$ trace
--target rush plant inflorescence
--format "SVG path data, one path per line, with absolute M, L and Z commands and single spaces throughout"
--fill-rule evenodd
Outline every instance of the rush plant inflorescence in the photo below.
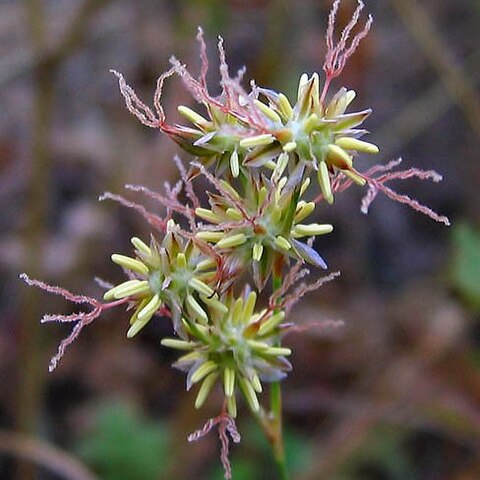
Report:
M 293 327 L 290 310 L 303 295 L 338 275 L 333 273 L 310 284 L 300 282 L 308 272 L 305 267 L 328 269 L 326 262 L 313 246 L 314 237 L 332 234 L 333 225 L 313 222 L 309 219 L 322 205 L 334 203 L 335 196 L 354 184 L 367 191 L 360 207 L 365 214 L 379 191 L 448 226 L 449 220 L 405 195 L 396 193 L 386 185 L 391 180 L 413 178 L 442 180 L 436 172 L 413 169 L 395 171 L 401 160 L 373 166 L 364 173 L 356 169 L 355 159 L 358 154 L 376 155 L 379 151 L 378 146 L 361 139 L 368 132 L 360 127 L 370 114 L 370 109 L 351 111 L 356 95 L 354 91 L 343 87 L 331 95 L 331 81 L 340 75 L 346 63 L 370 29 L 372 17 L 358 28 L 363 3 L 359 0 L 351 20 L 336 38 L 335 23 L 340 1 L 336 0 L 329 16 L 326 37 L 327 50 L 322 79 L 318 73 L 300 75 L 296 99 L 252 83 L 249 92 L 241 86 L 244 69 L 234 77 L 230 76 L 221 37 L 218 42 L 221 94 L 215 97 L 209 93 L 206 80 L 208 64 L 202 29 L 198 30 L 201 64 L 200 76 L 196 77 L 178 60 L 172 56 L 170 69 L 158 78 L 152 109 L 140 100 L 121 74 L 114 71 L 128 110 L 147 126 L 162 131 L 192 157 L 186 169 L 177 157 L 181 180 L 162 195 L 140 186 L 127 185 L 127 189 L 141 192 L 159 202 L 167 213 L 161 217 L 118 195 L 106 193 L 100 199 L 113 199 L 141 213 L 153 229 L 150 239 L 132 237 L 132 252 L 111 255 L 112 262 L 123 269 L 127 280 L 106 290 L 102 301 L 70 292 L 21 275 L 26 282 L 89 307 L 87 311 L 65 315 L 45 315 L 42 320 L 74 323 L 72 331 L 61 343 L 49 367 L 53 370 L 69 345 L 77 338 L 83 328 L 109 309 L 123 305 L 131 313 L 126 336 L 133 339 L 149 322 L 169 320 L 172 324 L 172 336 L 161 340 L 161 346 L 180 352 L 174 367 L 185 372 L 187 389 L 197 389 L 195 408 L 202 408 L 214 388 L 221 393 L 220 413 L 188 438 L 193 442 L 217 426 L 222 447 L 221 456 L 226 478 L 232 477 L 228 457 L 229 439 L 241 441 L 235 425 L 241 399 L 258 421 L 270 442 L 281 478 L 288 478 L 283 449 L 280 382 L 292 368 L 289 358 L 291 350 L 282 344 L 284 335 Z M 162 106 L 162 91 L 165 80 L 176 74 L 199 105 L 200 113 L 186 106 L 179 106 L 178 111 L 188 124 L 168 124 Z M 211 187 L 207 204 L 202 205 L 193 187 L 196 178 L 203 178 Z M 267 383 L 270 391 L 269 401 L 264 392 Z

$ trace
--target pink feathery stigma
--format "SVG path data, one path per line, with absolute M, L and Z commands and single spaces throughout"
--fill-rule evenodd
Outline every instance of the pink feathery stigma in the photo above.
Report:
M 293 325 L 288 329 L 287 333 L 303 333 L 315 329 L 323 330 L 326 329 L 337 329 L 344 326 L 345 322 L 341 320 L 321 320 L 317 321 L 312 321 L 299 325 Z
M 89 312 L 79 312 L 67 315 L 55 314 L 50 314 L 44 315 L 41 321 L 42 323 L 51 322 L 77 322 L 68 336 L 60 342 L 56 354 L 50 359 L 49 370 L 51 373 L 57 366 L 64 354 L 66 350 L 78 337 L 83 329 L 101 315 L 104 311 L 121 304 L 125 303 L 128 299 L 123 299 L 108 303 L 102 303 L 91 297 L 75 294 L 61 287 L 50 285 L 38 280 L 29 278 L 27 274 L 23 273 L 19 277 L 30 286 L 34 286 L 50 293 L 61 296 L 70 301 L 77 304 L 87 304 L 93 309 Z
M 172 76 L 176 71 L 172 68 L 165 72 L 157 79 L 157 83 L 156 88 L 154 95 L 154 101 L 153 101 L 156 112 L 158 116 L 159 127 L 162 128 L 162 124 L 164 124 L 165 120 L 165 116 L 163 108 L 161 105 L 161 98 L 163 90 L 163 86 L 166 79 Z
M 220 78 L 220 82 L 225 98 L 225 104 L 230 110 L 232 107 L 232 101 L 236 101 L 235 100 L 234 92 L 231 83 L 231 79 L 229 74 L 228 65 L 226 61 L 226 57 L 223 38 L 220 35 L 218 38 L 218 49 L 220 62 L 219 66 Z
M 369 207 L 380 191 L 393 200 L 408 205 L 413 209 L 430 217 L 431 219 L 449 226 L 450 222 L 446 216 L 440 215 L 428 207 L 424 205 L 404 194 L 400 194 L 385 185 L 388 182 L 394 180 L 404 180 L 412 178 L 418 178 L 422 180 L 431 180 L 434 182 L 441 182 L 443 177 L 433 170 L 423 170 L 415 168 L 411 168 L 406 170 L 392 171 L 392 169 L 396 167 L 402 162 L 401 158 L 390 162 L 384 166 L 375 166 L 362 175 L 367 182 L 368 186 L 368 190 L 361 203 L 361 210 L 364 214 L 368 213 Z M 371 174 L 382 172 L 382 175 L 373 178 Z
M 152 128 L 158 128 L 162 120 L 158 119 L 150 108 L 141 101 L 134 91 L 126 82 L 122 74 L 114 70 L 110 70 L 118 79 L 120 91 L 124 98 L 127 110 L 139 119 L 141 123 Z
M 128 191 L 129 190 L 142 193 L 148 197 L 156 201 L 168 209 L 186 216 L 191 209 L 187 206 L 183 205 L 175 198 L 171 198 L 167 197 L 144 186 L 140 185 L 127 184 L 125 187 Z
M 188 441 L 191 442 L 197 441 L 205 436 L 216 426 L 218 426 L 218 432 L 221 445 L 221 459 L 226 479 L 231 479 L 232 477 L 231 467 L 229 459 L 229 439 L 227 433 L 229 434 L 234 443 L 238 443 L 241 441 L 241 437 L 237 429 L 234 419 L 224 412 L 218 416 L 210 419 L 204 424 L 202 428 L 194 432 L 188 436 Z
M 222 185 L 220 181 L 213 175 L 201 164 L 197 162 L 192 162 L 192 166 L 198 168 L 202 175 L 204 175 L 207 180 L 223 195 L 240 211 L 245 218 L 248 218 L 248 214 L 245 209 L 244 205 L 236 198 L 226 189 Z
M 203 30 L 199 25 L 196 39 L 199 43 L 200 47 L 200 51 L 201 69 L 199 79 L 200 83 L 201 83 L 205 89 L 207 85 L 207 79 L 206 81 L 208 70 L 209 65 L 208 61 L 206 44 L 204 38 L 204 34 Z
M 134 202 L 127 200 L 123 197 L 121 195 L 113 194 L 109 192 L 106 192 L 99 197 L 99 201 L 111 200 L 115 201 L 128 208 L 133 209 L 141 214 L 146 220 L 146 221 L 156 229 L 162 232 L 166 232 L 166 222 L 165 220 L 150 212 L 143 206 Z
M 288 311 L 306 294 L 312 291 L 316 290 L 326 283 L 332 281 L 340 275 L 339 271 L 333 272 L 326 276 L 322 277 L 318 280 L 314 282 L 309 284 L 305 283 L 300 284 L 294 291 L 293 293 L 286 295 L 284 300 L 281 305 L 281 307 Z
M 349 22 L 343 30 L 337 44 L 335 44 L 334 36 L 335 26 L 340 0 L 335 0 L 329 15 L 326 36 L 327 51 L 323 68 L 326 75 L 326 79 L 320 101 L 323 104 L 331 80 L 341 74 L 347 61 L 357 49 L 362 39 L 366 37 L 371 27 L 373 18 L 370 14 L 362 30 L 357 33 L 352 39 L 349 45 L 347 43 L 353 30 L 358 23 L 364 4 L 361 0 L 358 0 L 358 4 Z
M 179 156 L 175 155 L 174 160 L 181 177 L 185 191 L 186 196 L 190 199 L 194 208 L 200 207 L 200 201 L 198 197 L 193 188 L 193 185 L 189 174 L 186 170 Z

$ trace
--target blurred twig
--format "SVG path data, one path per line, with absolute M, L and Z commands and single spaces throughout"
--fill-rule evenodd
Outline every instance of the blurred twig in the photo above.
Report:
M 31 142 L 31 169 L 26 196 L 26 210 L 28 214 L 25 230 L 26 250 L 25 269 L 33 275 L 38 276 L 41 272 L 42 257 L 39 253 L 39 248 L 46 235 L 48 208 L 48 189 L 52 160 L 50 136 L 53 115 L 57 74 L 63 61 L 82 44 L 85 38 L 90 19 L 107 0 L 85 0 L 55 49 L 48 51 L 46 34 L 48 26 L 42 0 L 24 0 L 24 5 L 31 46 L 34 57 L 43 59 L 33 70 L 33 83 L 34 95 L 32 109 Z M 39 366 L 43 364 L 42 353 L 42 334 L 39 321 L 39 300 L 37 292 L 33 289 L 26 289 L 22 304 L 24 309 L 19 315 L 19 363 L 21 369 L 17 400 L 16 423 L 18 431 L 31 432 L 35 430 L 39 408 L 44 377 L 44 370 Z M 33 478 L 33 468 L 29 465 L 20 464 L 17 473 L 19 479 L 26 480 Z
M 25 435 L 16 434 L 12 432 L 0 431 L 0 452 L 22 458 L 40 465 L 47 470 L 66 480 L 96 480 L 96 477 L 81 463 L 73 457 L 61 450 L 55 447 L 36 440 Z
M 445 94 L 445 88 L 443 84 L 437 83 L 415 98 L 409 103 L 395 116 L 382 127 L 376 130 L 375 134 L 377 138 L 381 140 L 383 155 L 388 159 L 401 146 L 413 139 L 425 130 L 448 110 L 454 102 L 453 98 Z M 467 72 L 477 72 L 480 64 L 480 52 L 476 51 L 466 62 Z
M 438 72 L 442 81 L 452 97 L 460 107 L 465 117 L 476 134 L 480 136 L 480 96 L 476 91 L 473 83 L 463 67 L 455 60 L 450 48 L 439 33 L 425 8 L 413 0 L 390 0 L 393 6 L 409 31 L 423 52 L 426 58 Z

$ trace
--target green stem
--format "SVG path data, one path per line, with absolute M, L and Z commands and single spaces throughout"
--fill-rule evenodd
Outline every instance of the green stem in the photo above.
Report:
M 271 445 L 274 458 L 281 480 L 288 480 L 289 477 L 286 462 L 283 435 L 282 408 L 282 404 L 281 387 L 280 382 L 274 382 L 271 387 L 271 398 L 270 396 L 271 407 L 273 434 L 271 438 Z
M 270 413 L 266 413 L 263 409 L 255 416 L 265 435 L 271 447 L 273 456 L 276 464 L 280 480 L 288 480 L 289 476 L 286 464 L 283 436 L 282 419 L 282 406 L 281 385 L 278 381 L 272 383 L 270 390 Z M 272 283 L 274 291 L 280 289 L 282 284 L 282 274 L 283 258 L 279 257 L 275 263 L 272 275 Z

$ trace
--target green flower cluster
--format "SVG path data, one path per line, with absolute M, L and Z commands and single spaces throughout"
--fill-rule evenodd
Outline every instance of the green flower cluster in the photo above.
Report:
M 187 315 L 194 319 L 206 319 L 206 314 L 199 302 L 199 298 L 207 298 L 211 305 L 218 301 L 211 284 L 216 279 L 215 260 L 207 256 L 191 241 L 186 241 L 176 233 L 176 225 L 172 219 L 167 223 L 167 231 L 160 245 L 152 236 L 150 245 L 135 237 L 130 240 L 135 248 L 135 258 L 117 254 L 112 255 L 112 261 L 125 269 L 130 279 L 108 290 L 104 295 L 105 300 L 110 301 L 128 298 L 134 308 L 134 312 L 130 319 L 130 327 L 127 333 L 127 338 L 132 338 L 147 325 L 156 312 L 162 311 L 171 315 L 176 332 L 185 337 L 185 333 L 182 324 L 182 316 Z
M 217 175 L 223 174 L 228 164 L 233 178 L 238 177 L 241 171 L 248 172 L 249 168 L 266 166 L 283 170 L 287 167 L 299 184 L 314 170 L 324 198 L 328 203 L 333 203 L 332 179 L 338 171 L 362 186 L 366 180 L 353 168 L 353 156 L 360 152 L 372 154 L 378 153 L 378 146 L 358 139 L 367 131 L 357 128 L 371 113 L 370 109 L 349 113 L 345 112 L 356 96 L 355 91 L 341 88 L 325 106 L 321 101 L 318 74 L 314 73 L 309 79 L 306 73 L 300 77 L 297 100 L 293 107 L 285 94 L 262 88 L 255 88 L 249 96 L 239 97 L 238 110 L 232 110 L 227 114 L 216 105 L 208 101 L 205 105 L 209 114 L 208 120 L 188 107 L 180 106 L 178 110 L 195 128 L 182 127 L 172 136 L 181 147 L 197 156 L 207 165 L 216 164 Z M 260 101 L 260 96 L 268 103 Z
M 135 257 L 113 254 L 112 261 L 125 269 L 130 279 L 106 291 L 103 298 L 108 301 L 128 300 L 134 312 L 130 319 L 130 327 L 126 336 L 131 339 L 144 328 L 155 314 L 171 315 L 178 338 L 162 339 L 162 345 L 177 349 L 191 351 L 176 362 L 177 367 L 188 372 L 187 389 L 196 383 L 202 381 L 195 404 L 197 408 L 202 406 L 218 377 L 222 379 L 228 412 L 235 418 L 237 410 L 234 386 L 238 385 L 253 412 L 259 409 L 257 394 L 262 391 L 261 381 L 281 380 L 292 367 L 285 357 L 291 353 L 288 348 L 277 346 L 281 337 L 281 324 L 286 314 L 282 311 L 271 308 L 255 312 L 257 293 L 253 291 L 235 299 L 232 288 L 220 296 L 214 290 L 217 279 L 217 265 L 214 257 L 208 257 L 194 241 L 185 241 L 179 234 L 174 221 L 170 220 L 167 225 L 167 232 L 160 244 L 152 237 L 150 245 L 135 237 L 130 240 L 135 248 Z
M 235 393 L 237 385 L 254 413 L 260 409 L 257 394 L 262 392 L 262 381 L 276 381 L 282 379 L 292 367 L 286 358 L 291 352 L 289 348 L 275 346 L 280 336 L 284 312 L 267 309 L 255 312 L 257 294 L 253 291 L 236 298 L 231 291 L 220 298 L 220 302 L 225 308 L 221 309 L 210 302 L 206 302 L 207 318 L 195 321 L 184 319 L 184 325 L 189 335 L 189 341 L 176 338 L 166 338 L 161 341 L 164 346 L 188 352 L 179 358 L 174 366 L 187 373 L 187 391 L 196 383 L 201 383 L 195 402 L 196 408 L 200 408 L 204 403 L 213 386 L 219 381 L 222 385 L 228 412 L 234 418 L 237 414 L 237 405 Z
M 200 226 L 195 238 L 211 243 L 217 252 L 240 269 L 249 268 L 252 272 L 257 289 L 263 289 L 270 275 L 274 264 L 280 258 L 302 260 L 326 270 L 327 266 L 322 258 L 309 244 L 301 241 L 307 237 L 319 236 L 332 232 L 333 226 L 329 224 L 304 223 L 305 219 L 315 211 L 315 202 L 300 200 L 311 182 L 307 177 L 299 189 L 294 189 L 287 176 L 283 176 L 277 181 L 274 177 L 280 177 L 285 167 L 279 160 L 272 174 L 273 179 L 262 176 L 253 180 L 242 196 L 229 184 L 223 181 L 220 188 L 224 194 L 209 194 L 210 209 L 198 207 L 195 211 L 196 215 L 210 224 Z
M 371 28 L 371 17 L 353 34 L 363 7 L 361 0 L 336 43 L 334 38 L 335 22 L 340 0 L 335 0 L 329 17 L 326 37 L 327 51 L 324 65 L 325 79 L 321 89 L 318 73 L 301 75 L 295 102 L 291 103 L 285 94 L 253 85 L 248 94 L 241 85 L 241 71 L 235 79 L 229 75 L 222 39 L 219 43 L 221 94 L 216 98 L 209 93 L 206 84 L 208 64 L 203 36 L 199 30 L 201 69 L 199 78 L 192 76 L 183 64 L 172 57 L 172 68 L 158 79 L 154 100 L 155 112 L 142 102 L 120 74 L 114 71 L 127 107 L 144 125 L 161 130 L 195 158 L 187 170 L 178 162 L 182 178 L 173 189 L 167 185 L 166 197 L 141 187 L 131 187 L 161 202 L 167 211 L 167 221 L 118 195 L 104 195 L 140 212 L 162 235 L 161 242 L 152 237 L 148 244 L 136 237 L 132 238 L 133 256 L 114 254 L 111 261 L 123 268 L 128 280 L 107 290 L 103 302 L 21 275 L 27 283 L 64 297 L 77 304 L 88 304 L 91 310 L 64 315 L 45 315 L 43 321 L 75 322 L 72 332 L 60 344 L 49 366 L 53 370 L 69 345 L 77 338 L 82 329 L 108 309 L 123 305 L 132 311 L 127 337 L 134 337 L 157 315 L 171 317 L 175 337 L 162 339 L 161 345 L 185 352 L 174 365 L 187 373 L 187 389 L 199 383 L 195 406 L 201 408 L 215 385 L 221 384 L 224 398 L 222 413 L 191 437 L 199 438 L 218 424 L 226 478 L 230 478 L 227 431 L 237 440 L 233 419 L 237 414 L 237 391 L 241 393 L 261 424 L 271 444 L 281 471 L 285 473 L 283 453 L 280 388 L 278 384 L 272 386 L 270 410 L 261 409 L 258 396 L 263 390 L 262 382 L 279 382 L 292 367 L 287 358 L 292 351 L 282 345 L 283 335 L 291 325 L 283 322 L 293 304 L 307 292 L 318 288 L 325 279 L 291 288 L 307 271 L 301 267 L 304 262 L 326 270 L 327 264 L 313 246 L 314 238 L 332 232 L 333 225 L 309 220 L 321 202 L 333 203 L 335 194 L 355 183 L 368 188 L 361 207 L 365 213 L 379 192 L 447 225 L 449 220 L 409 197 L 395 192 L 384 184 L 392 180 L 412 178 L 442 180 L 437 173 L 413 168 L 403 171 L 393 171 L 400 160 L 359 173 L 354 166 L 354 158 L 358 153 L 377 154 L 377 146 L 359 139 L 367 132 L 359 127 L 371 113 L 370 109 L 354 112 L 347 111 L 357 94 L 343 87 L 330 97 L 328 90 L 332 80 L 340 75 L 346 62 Z M 178 112 L 193 125 L 167 124 L 161 102 L 164 80 L 175 73 L 206 112 L 204 116 L 186 106 L 178 106 Z M 207 193 L 208 209 L 196 195 L 191 182 L 201 175 L 216 191 Z M 257 297 L 272 278 L 272 293 L 265 309 L 257 308 Z M 250 290 L 248 276 L 253 280 L 256 290 Z M 309 185 L 317 179 L 315 191 Z
M 239 387 L 252 410 L 259 410 L 257 395 L 262 389 L 262 381 L 279 381 L 291 367 L 286 357 L 291 351 L 281 346 L 281 324 L 286 313 L 274 301 L 267 310 L 255 312 L 257 293 L 264 289 L 271 277 L 277 290 L 291 260 L 327 269 L 326 263 L 313 246 L 314 237 L 332 233 L 333 225 L 309 220 L 321 200 L 332 204 L 336 187 L 341 179 L 364 185 L 366 180 L 354 167 L 353 158 L 358 152 L 377 153 L 377 146 L 359 139 L 366 131 L 358 128 L 372 111 L 346 112 L 355 97 L 355 92 L 342 88 L 326 102 L 326 87 L 321 92 L 318 74 L 300 76 L 296 101 L 292 104 L 284 94 L 253 85 L 251 92 L 247 93 L 236 79 L 230 77 L 220 41 L 221 96 L 213 97 L 207 92 L 205 79 L 206 63 L 202 64 L 203 77 L 196 79 L 174 58 L 172 70 L 160 77 L 155 98 L 156 115 L 141 102 L 119 73 L 120 88 L 130 110 L 146 125 L 159 128 L 195 158 L 184 178 L 186 192 L 193 203 L 187 216 L 190 228 L 184 231 L 170 221 L 161 245 L 152 240 L 149 247 L 134 238 L 135 258 L 113 255 L 112 260 L 125 268 L 131 279 L 105 293 L 105 300 L 128 299 L 134 309 L 128 337 L 137 334 L 156 313 L 171 314 L 178 337 L 163 340 L 162 345 L 188 352 L 179 359 L 175 366 L 187 372 L 187 389 L 201 382 L 196 402 L 197 407 L 203 405 L 211 389 L 220 378 L 229 414 L 236 417 L 235 386 Z M 203 115 L 186 106 L 178 106 L 178 111 L 191 125 L 168 124 L 160 105 L 161 91 L 165 78 L 174 73 L 180 75 L 187 87 L 207 112 Z M 208 209 L 192 196 L 191 180 L 203 175 L 216 191 L 207 191 Z M 239 297 L 237 284 L 247 270 L 257 289 Z M 319 186 L 312 193 L 311 178 L 316 178 Z

